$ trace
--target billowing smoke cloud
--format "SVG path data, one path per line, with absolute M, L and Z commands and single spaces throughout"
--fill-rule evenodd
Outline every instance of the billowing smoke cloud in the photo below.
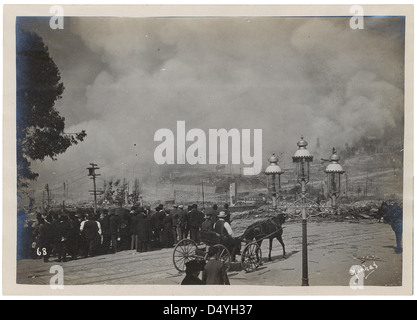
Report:
M 321 146 L 329 149 L 350 143 L 366 135 L 381 136 L 386 128 L 393 128 L 400 125 L 403 111 L 404 33 L 404 21 L 400 18 L 366 18 L 364 30 L 350 30 L 348 18 L 147 18 L 135 19 L 113 18 L 71 18 L 71 35 L 78 37 L 97 62 L 91 70 L 96 71 L 94 79 L 83 76 L 77 84 L 78 89 L 82 86 L 85 118 L 69 127 L 68 131 L 88 130 L 87 140 L 60 157 L 60 161 L 98 162 L 104 167 L 127 167 L 131 170 L 147 172 L 154 163 L 153 153 L 157 143 L 153 141 L 154 132 L 162 127 L 175 131 L 177 120 L 185 120 L 187 128 L 263 129 L 263 146 L 265 157 L 272 151 L 293 153 L 301 134 L 314 146 L 316 139 L 320 137 Z M 64 84 L 68 75 L 69 83 L 76 84 L 77 75 L 66 70 L 62 70 Z M 86 60 L 79 60 L 78 70 L 90 70 Z M 62 105 L 71 105 L 71 92 L 63 97 Z M 78 48 L 68 48 L 76 52 Z

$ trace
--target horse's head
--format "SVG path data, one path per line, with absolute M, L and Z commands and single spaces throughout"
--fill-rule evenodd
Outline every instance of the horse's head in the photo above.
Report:
M 389 222 L 391 218 L 391 214 L 392 210 L 390 205 L 385 201 L 383 201 L 378 209 L 377 216 L 379 218 L 383 218 L 386 223 L 390 223 Z
M 283 213 L 278 213 L 280 214 L 276 214 L 278 215 L 272 218 L 274 221 L 275 222 L 281 225 L 284 224 L 288 216 L 287 214 Z

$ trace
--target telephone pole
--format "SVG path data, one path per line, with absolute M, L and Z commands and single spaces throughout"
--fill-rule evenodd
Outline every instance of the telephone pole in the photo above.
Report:
M 50 204 L 51 200 L 50 193 L 49 184 L 46 184 L 45 187 L 45 189 L 47 197 L 47 206 L 48 210 L 50 208 Z
M 93 181 L 93 185 L 94 189 L 93 188 L 94 202 L 94 214 L 96 214 L 97 210 L 97 198 L 96 181 L 96 177 L 101 175 L 99 174 L 98 174 L 94 171 L 99 169 L 99 167 L 97 167 L 97 164 L 91 163 L 89 164 L 92 166 L 86 169 L 89 171 L 88 177 L 89 175 Z
M 65 208 L 66 192 L 66 184 L 67 183 L 63 182 L 63 199 L 64 197 L 63 202 L 63 213 L 65 213 Z
M 204 186 L 204 182 L 202 179 L 201 183 L 202 189 L 202 195 L 203 205 L 203 209 L 205 206 L 205 201 Z

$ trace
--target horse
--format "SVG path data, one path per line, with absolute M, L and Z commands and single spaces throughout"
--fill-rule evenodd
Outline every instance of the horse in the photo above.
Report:
M 384 201 L 381 205 L 378 210 L 377 217 L 379 222 L 383 218 L 385 223 L 389 224 L 394 232 L 396 237 L 396 250 L 395 248 L 396 253 L 402 253 L 402 243 L 403 221 L 403 211 L 402 207 L 396 202 L 393 204 L 389 204 Z
M 249 226 L 241 237 L 243 239 L 246 241 L 252 241 L 255 239 L 259 246 L 260 247 L 264 239 L 269 239 L 269 251 L 268 260 L 272 262 L 271 254 L 272 250 L 272 246 L 274 238 L 278 240 L 282 246 L 283 250 L 283 257 L 286 257 L 285 245 L 282 239 L 283 230 L 282 225 L 285 221 L 288 215 L 285 214 L 278 214 L 277 216 L 270 219 L 256 222 Z

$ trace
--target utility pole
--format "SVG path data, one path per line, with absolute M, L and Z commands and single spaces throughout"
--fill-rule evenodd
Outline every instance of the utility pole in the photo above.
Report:
M 49 184 L 46 184 L 45 187 L 47 198 L 47 207 L 49 210 L 50 206 L 50 200 L 51 202 L 50 193 Z
M 202 180 L 201 184 L 202 182 L 202 195 L 203 205 L 203 209 L 205 206 L 205 202 L 204 187 L 204 181 Z
M 66 191 L 66 184 L 67 183 L 63 182 L 63 198 L 64 196 L 63 203 L 63 213 L 65 213 L 65 207 Z
M 45 190 L 43 190 L 42 195 L 42 213 L 44 213 L 45 209 Z
M 96 214 L 97 210 L 97 199 L 96 180 L 96 176 L 100 176 L 100 174 L 98 174 L 94 171 L 99 169 L 97 166 L 97 164 L 91 163 L 89 164 L 92 166 L 86 169 L 89 171 L 88 177 L 89 175 L 93 181 L 93 185 L 94 189 L 93 188 L 94 202 L 94 214 Z

